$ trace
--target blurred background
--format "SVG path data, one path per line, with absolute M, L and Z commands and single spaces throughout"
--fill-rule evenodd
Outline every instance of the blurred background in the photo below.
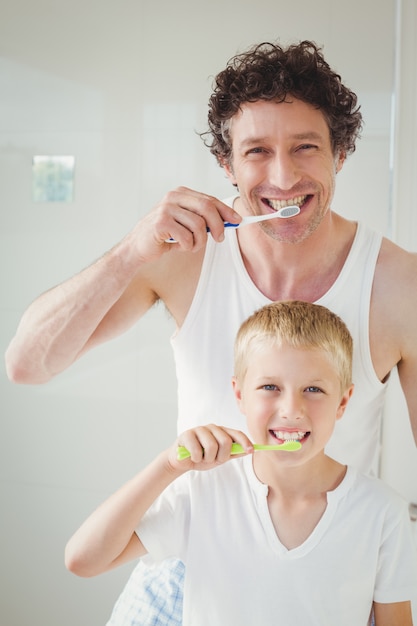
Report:
M 417 217 L 410 200 L 416 198 L 417 88 L 417 10 L 414 0 L 292 0 L 191 1 L 105 0 L 1 0 L 0 11 L 0 346 L 3 354 L 24 310 L 37 295 L 84 268 L 123 237 L 169 190 L 182 184 L 224 198 L 234 190 L 196 133 L 206 130 L 207 103 L 214 77 L 231 56 L 262 40 L 277 40 L 284 44 L 310 39 L 323 46 L 326 59 L 358 95 L 366 124 L 356 151 L 339 174 L 334 209 L 349 218 L 363 220 L 411 251 L 417 248 Z M 175 328 L 162 306 L 156 308 L 126 335 L 91 352 L 64 373 L 44 386 L 15 386 L 7 380 L 2 360 L 0 367 L 1 420 L 0 425 L 0 554 L 0 623 L 6 626 L 104 626 L 133 565 L 91 580 L 78 579 L 64 569 L 63 550 L 69 536 L 99 502 L 174 439 L 176 431 L 176 387 L 169 338 Z M 380 474 L 409 500 L 417 502 L 417 458 L 403 400 L 394 375 L 385 418 Z

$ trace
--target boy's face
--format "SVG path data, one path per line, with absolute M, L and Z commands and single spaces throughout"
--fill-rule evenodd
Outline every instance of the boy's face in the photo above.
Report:
M 290 453 L 281 451 L 276 454 L 287 456 L 288 462 L 305 462 L 322 452 L 334 429 L 336 420 L 342 416 L 353 389 L 351 386 L 342 396 L 339 377 L 325 350 L 294 348 L 285 344 L 281 346 L 266 345 L 250 355 L 247 371 L 243 381 L 233 380 L 234 392 L 241 412 L 246 416 L 248 429 L 253 442 L 259 444 L 274 444 L 281 443 L 287 439 L 295 439 L 301 441 L 302 447 L 298 452 Z
M 295 218 L 287 220 L 275 220 L 263 223 L 261 228 L 275 239 L 290 243 L 302 241 L 315 230 L 328 212 L 334 192 L 336 172 L 342 167 L 343 158 L 333 154 L 328 125 L 322 112 L 305 102 L 294 98 L 280 103 L 265 101 L 245 103 L 231 121 L 232 165 L 224 164 L 225 170 L 233 184 L 237 185 L 243 203 L 249 213 L 263 214 L 279 208 L 278 201 L 300 205 L 301 213 Z

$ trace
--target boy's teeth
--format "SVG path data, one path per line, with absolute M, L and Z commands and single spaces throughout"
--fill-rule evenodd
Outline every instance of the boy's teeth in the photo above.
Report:
M 283 431 L 273 431 L 276 438 L 286 441 L 289 440 L 297 440 L 297 441 L 302 439 L 305 437 L 306 433 L 305 431 L 291 432 Z
M 303 204 L 307 196 L 303 195 L 304 196 L 299 196 L 295 198 L 287 200 L 276 200 L 268 199 L 268 204 L 276 211 L 284 207 L 295 205 L 300 206 Z

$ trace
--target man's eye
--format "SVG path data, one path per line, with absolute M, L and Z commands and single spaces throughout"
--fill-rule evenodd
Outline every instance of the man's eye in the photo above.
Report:
M 312 144 L 302 144 L 296 149 L 303 151 L 312 150 L 317 149 L 317 146 Z
M 265 152 L 265 149 L 261 147 L 253 147 L 255 148 L 251 148 L 248 152 L 248 154 L 259 154 Z

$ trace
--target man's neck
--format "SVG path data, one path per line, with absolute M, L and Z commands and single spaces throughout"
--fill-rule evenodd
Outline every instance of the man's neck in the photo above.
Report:
M 345 219 L 331 212 L 313 233 L 300 243 L 283 243 L 273 239 L 259 228 L 248 228 L 238 231 L 238 241 L 244 265 L 256 287 L 270 300 L 301 300 L 315 302 L 327 292 L 336 280 L 342 269 L 351 248 L 356 230 L 356 224 Z

